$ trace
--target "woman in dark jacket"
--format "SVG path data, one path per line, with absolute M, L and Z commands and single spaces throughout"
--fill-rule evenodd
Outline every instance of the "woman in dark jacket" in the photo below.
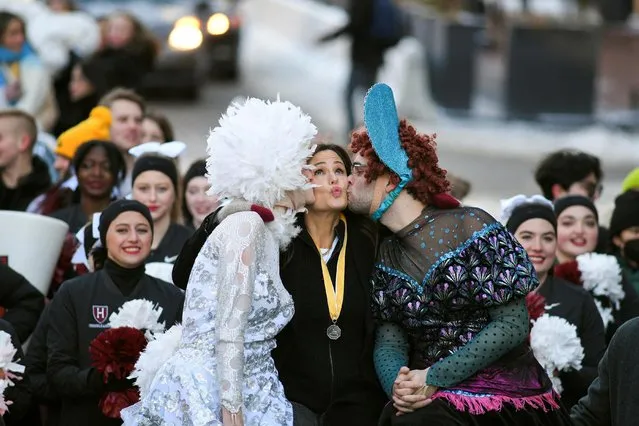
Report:
M 552 206 L 549 201 L 534 198 L 526 200 L 521 197 L 518 202 L 512 202 L 510 213 L 506 226 L 524 248 L 535 268 L 540 284 L 536 292 L 545 298 L 546 310 L 548 314 L 563 318 L 575 326 L 585 352 L 581 370 L 558 373 L 564 389 L 560 397 L 568 409 L 587 393 L 588 388 L 597 375 L 597 366 L 605 351 L 605 336 L 603 322 L 591 295 L 583 288 L 551 275 L 552 268 L 554 264 L 557 245 L 557 223 Z
M 145 76 L 152 70 L 158 51 L 158 45 L 151 33 L 137 18 L 130 14 L 122 12 L 111 14 L 107 19 L 105 42 L 104 48 L 95 54 L 93 60 L 98 62 L 106 76 L 109 84 L 108 90 L 118 87 L 124 87 L 138 91 L 141 87 Z
M 311 182 L 319 186 L 314 189 L 314 201 L 298 219 L 301 232 L 282 255 L 281 266 L 282 281 L 294 300 L 295 314 L 292 320 L 277 337 L 277 345 L 273 355 L 287 397 L 294 405 L 295 425 L 375 425 L 386 399 L 377 380 L 373 365 L 373 322 L 370 310 L 370 297 L 369 280 L 375 257 L 378 233 L 372 222 L 347 212 L 347 179 L 352 163 L 343 148 L 333 145 L 319 145 L 309 163 L 314 169 L 309 172 Z M 342 300 L 335 308 L 333 295 Z
M 83 60 L 75 59 L 69 68 L 68 75 L 64 82 L 64 87 L 60 82 L 61 88 L 56 88 L 56 92 L 64 93 L 63 100 L 59 105 L 60 113 L 53 134 L 57 137 L 67 130 L 73 127 L 89 117 L 92 110 L 98 103 L 101 98 L 106 92 L 108 87 L 112 87 L 108 80 L 108 74 L 104 72 L 103 65 L 99 60 Z M 58 94 L 58 100 L 60 103 L 60 97 Z
M 565 274 L 566 269 L 570 269 L 579 256 L 595 252 L 597 242 L 599 238 L 598 212 L 591 199 L 578 195 L 568 195 L 555 200 L 554 209 L 557 220 L 557 259 L 559 263 L 554 270 L 556 276 L 561 276 L 580 285 L 582 280 L 575 279 L 574 274 Z M 601 294 L 591 290 L 591 295 L 603 305 L 602 313 L 607 309 L 611 310 L 610 315 L 603 315 L 606 334 L 606 342 L 608 343 L 619 326 L 630 319 L 639 316 L 639 298 L 630 282 L 622 275 L 620 284 L 624 294 L 620 295 L 610 286 Z M 602 274 L 613 273 L 602 269 Z M 620 300 L 612 301 L 620 296 Z M 611 297 L 613 292 L 615 297 Z
M 153 222 L 148 208 L 134 200 L 120 200 L 111 204 L 100 216 L 99 229 L 102 251 L 93 255 L 105 258 L 103 269 L 91 274 L 86 274 L 65 283 L 53 299 L 49 313 L 49 329 L 47 333 L 47 383 L 62 400 L 60 424 L 67 426 L 97 426 L 122 424 L 121 420 L 108 418 L 101 413 L 98 403 L 105 391 L 130 387 L 130 381 L 111 377 L 105 382 L 101 374 L 93 367 L 88 348 L 90 344 L 108 325 L 110 315 L 118 310 L 125 302 L 136 299 L 149 300 L 163 309 L 160 319 L 167 328 L 180 321 L 184 299 L 183 293 L 173 285 L 151 277 L 145 274 L 145 262 L 150 253 L 153 236 Z

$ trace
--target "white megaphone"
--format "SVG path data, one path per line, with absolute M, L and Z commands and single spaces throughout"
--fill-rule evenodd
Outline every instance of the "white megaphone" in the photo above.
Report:
M 0 210 L 0 260 L 22 275 L 45 296 L 47 295 L 52 279 L 55 268 L 63 246 L 64 240 L 69 228 L 65 222 L 57 219 L 30 213 Z

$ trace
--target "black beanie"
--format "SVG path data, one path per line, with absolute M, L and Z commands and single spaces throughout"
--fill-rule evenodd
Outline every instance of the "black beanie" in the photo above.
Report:
M 549 205 L 531 202 L 523 204 L 515 208 L 512 213 L 506 224 L 506 228 L 513 234 L 515 233 L 521 224 L 531 219 L 543 219 L 549 222 L 553 227 L 556 232 L 557 226 L 557 222 L 555 213 Z
M 178 172 L 174 160 L 169 158 L 155 155 L 145 155 L 136 160 L 133 167 L 132 178 L 132 182 L 135 182 L 136 178 L 142 173 L 148 171 L 157 171 L 162 173 L 169 177 L 173 184 L 175 193 L 178 193 Z
M 635 226 L 639 226 L 639 191 L 633 190 L 629 190 L 615 198 L 615 207 L 611 218 L 610 227 L 610 236 L 617 236 L 624 230 Z
M 597 221 L 599 220 L 598 215 L 597 209 L 592 200 L 586 197 L 579 195 L 568 195 L 557 199 L 554 203 L 554 209 L 557 219 L 563 211 L 570 207 L 575 206 L 582 206 L 587 208 L 592 211 Z
M 153 233 L 153 220 L 149 209 L 143 204 L 135 200 L 120 199 L 112 203 L 101 213 L 99 223 L 99 232 L 102 245 L 106 248 L 106 234 L 111 223 L 121 214 L 128 211 L 134 211 L 142 214 L 149 224 Z

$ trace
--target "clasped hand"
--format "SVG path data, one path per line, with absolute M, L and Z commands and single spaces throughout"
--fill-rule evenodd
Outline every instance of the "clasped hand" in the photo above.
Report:
M 426 385 L 426 380 L 428 369 L 424 370 L 411 370 L 407 367 L 402 367 L 393 385 L 393 392 L 392 397 L 394 406 L 397 410 L 397 416 L 412 412 L 418 409 L 426 406 L 432 402 L 432 395 L 437 391 L 438 387 Z

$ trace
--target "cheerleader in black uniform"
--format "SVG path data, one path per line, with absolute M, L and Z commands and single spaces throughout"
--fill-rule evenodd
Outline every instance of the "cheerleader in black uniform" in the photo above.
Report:
M 94 257 L 105 257 L 103 268 L 94 273 L 84 275 L 64 283 L 52 302 L 49 314 L 49 329 L 47 335 L 47 376 L 49 384 L 62 400 L 60 423 L 66 426 L 96 426 L 121 424 L 121 420 L 106 418 L 97 406 L 103 391 L 127 387 L 128 383 L 117 380 L 110 380 L 105 384 L 100 373 L 93 367 L 89 352 L 89 346 L 92 340 L 108 326 L 108 317 L 126 302 L 135 299 L 146 299 L 164 308 L 160 320 L 167 328 L 181 320 L 184 299 L 183 292 L 173 285 L 149 276 L 145 274 L 145 262 L 149 255 L 153 238 L 153 221 L 148 208 L 135 200 L 118 200 L 106 208 L 100 217 L 99 224 L 100 239 L 103 249 L 93 253 Z

